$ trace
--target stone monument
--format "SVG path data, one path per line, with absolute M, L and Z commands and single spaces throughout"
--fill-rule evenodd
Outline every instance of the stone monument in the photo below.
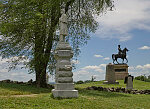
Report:
M 116 80 L 124 80 L 127 75 L 128 77 L 129 72 L 128 74 L 128 67 L 130 67 L 126 64 L 114 64 L 115 74 Z
M 132 90 L 133 88 L 133 79 L 134 77 L 130 75 L 126 77 L 125 78 L 124 82 L 126 85 L 126 89 L 128 90 Z
M 130 66 L 127 65 L 128 61 L 126 57 L 126 52 L 130 51 L 125 47 L 122 51 L 119 44 L 118 47 L 118 54 L 112 54 L 112 56 L 114 67 L 115 72 L 116 80 L 124 80 L 127 75 L 128 77 L 128 67 Z M 119 58 L 123 59 L 122 60 L 122 63 L 120 63 L 116 60 Z M 124 63 L 124 60 L 126 60 L 126 63 Z
M 67 23 L 67 15 L 66 15 L 64 10 L 62 10 L 62 15 L 60 19 L 59 18 L 60 28 L 60 36 L 58 44 L 56 47 L 55 54 L 55 58 L 57 62 L 56 64 L 55 79 L 56 84 L 55 85 L 55 89 L 52 90 L 52 93 L 54 97 L 69 98 L 78 97 L 78 91 L 74 89 L 74 85 L 72 76 L 73 76 L 71 63 L 70 60 L 73 56 L 73 52 L 71 47 L 68 42 L 65 41 L 65 36 L 69 35 L 68 34 Z
M 105 79 L 106 81 L 105 80 L 103 84 L 118 84 L 120 83 L 116 81 L 115 74 L 114 65 L 110 63 L 106 66 L 106 75 Z

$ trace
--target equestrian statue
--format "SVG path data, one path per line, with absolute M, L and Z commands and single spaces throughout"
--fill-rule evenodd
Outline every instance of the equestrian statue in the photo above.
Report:
M 114 65 L 116 60 L 117 63 L 118 64 L 125 64 L 124 61 L 124 59 L 126 59 L 126 63 L 128 63 L 128 61 L 126 57 L 126 52 L 130 51 L 125 47 L 122 51 L 119 44 L 118 46 L 118 54 L 112 54 L 112 58 Z M 119 58 L 123 59 L 122 60 L 122 63 L 119 63 L 117 60 Z

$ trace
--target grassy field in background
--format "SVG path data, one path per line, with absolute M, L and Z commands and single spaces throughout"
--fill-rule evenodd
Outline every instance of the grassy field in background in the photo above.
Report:
M 92 86 L 100 86 L 108 88 L 109 86 L 109 88 L 114 87 L 114 88 L 119 87 L 124 87 L 125 89 L 126 85 L 126 83 L 125 85 L 123 80 L 117 80 L 119 81 L 119 85 L 117 84 L 103 84 L 104 81 L 93 82 L 91 83 L 82 84 L 78 84 L 77 83 L 76 88 L 82 88 L 80 89 L 86 88 Z M 150 89 L 150 82 L 146 82 L 138 80 L 134 80 L 133 83 L 133 85 L 134 89 L 141 90 L 143 90 Z
M 91 86 L 113 87 L 125 87 L 125 84 L 123 84 L 123 81 L 118 81 L 121 83 L 118 85 L 102 85 L 103 81 L 98 81 L 100 82 L 94 82 L 83 84 L 79 84 L 74 86 L 79 90 L 79 96 L 78 98 L 66 99 L 55 99 L 53 98 L 51 93 L 51 89 L 39 88 L 37 88 L 33 86 L 16 84 L 0 83 L 0 109 L 150 109 L 150 95 L 140 95 L 128 94 L 113 92 L 107 92 L 99 91 L 85 90 L 84 88 Z M 146 82 L 135 80 L 134 81 L 134 88 L 137 89 L 141 90 L 150 89 L 150 82 Z M 30 96 L 26 96 L 27 95 L 32 95 Z M 20 95 L 24 95 L 24 96 L 20 96 Z

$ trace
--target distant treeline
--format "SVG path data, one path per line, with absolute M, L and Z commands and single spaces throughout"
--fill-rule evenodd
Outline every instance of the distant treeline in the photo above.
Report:
M 135 77 L 136 80 L 142 80 L 140 81 L 150 82 L 150 80 L 149 76 L 147 77 L 142 75 L 140 76 Z

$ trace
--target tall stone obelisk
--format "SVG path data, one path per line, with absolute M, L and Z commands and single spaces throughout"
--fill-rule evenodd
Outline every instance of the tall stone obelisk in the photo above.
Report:
M 60 36 L 58 44 L 56 47 L 55 54 L 55 58 L 57 62 L 56 64 L 55 79 L 56 84 L 55 85 L 55 89 L 52 90 L 52 93 L 54 97 L 69 98 L 78 97 L 78 90 L 76 90 L 74 89 L 74 85 L 72 76 L 73 76 L 71 63 L 70 60 L 73 56 L 73 52 L 71 47 L 68 42 L 65 42 L 65 36 L 69 35 L 68 34 L 67 21 L 67 15 L 66 15 L 64 10 L 62 10 L 62 15 L 60 19 L 59 18 L 60 30 Z

